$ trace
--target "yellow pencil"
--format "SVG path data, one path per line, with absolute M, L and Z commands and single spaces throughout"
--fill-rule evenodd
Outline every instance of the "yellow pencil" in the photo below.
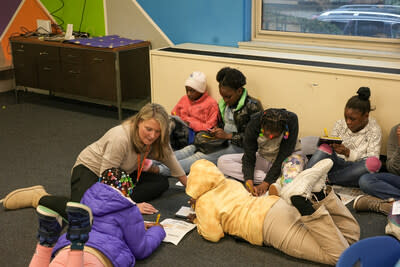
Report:
M 253 189 L 249 183 L 247 181 L 245 184 L 248 189 L 250 192 L 251 193 L 253 193 Z
M 328 128 L 324 128 L 324 132 L 325 136 L 329 137 L 327 136 L 329 136 L 327 129 Z
M 154 223 L 158 224 L 159 222 L 160 216 L 161 214 L 160 213 L 157 215 L 156 222 Z

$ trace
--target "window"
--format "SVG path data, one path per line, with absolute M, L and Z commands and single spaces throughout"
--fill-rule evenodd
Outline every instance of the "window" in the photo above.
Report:
M 362 48 L 395 52 L 399 53 L 400 35 L 399 29 L 400 19 L 400 0 L 253 0 L 253 41 L 261 41 L 290 43 L 347 48 Z

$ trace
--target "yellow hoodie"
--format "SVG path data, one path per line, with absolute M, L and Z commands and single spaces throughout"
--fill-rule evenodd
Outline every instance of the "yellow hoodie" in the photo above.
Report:
M 259 245 L 263 245 L 263 239 L 262 230 L 265 217 L 268 211 L 279 198 L 278 196 L 272 196 L 254 197 L 246 190 L 240 182 L 226 178 L 212 162 L 202 159 L 195 162 L 191 167 L 186 189 L 188 195 L 196 200 L 195 208 L 196 216 L 195 222 L 197 226 L 198 233 L 208 240 L 213 242 L 217 242 L 223 237 L 225 233 L 243 238 L 252 244 Z

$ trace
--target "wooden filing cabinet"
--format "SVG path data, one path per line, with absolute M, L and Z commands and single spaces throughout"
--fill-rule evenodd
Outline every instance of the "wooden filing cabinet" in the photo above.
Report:
M 122 116 L 121 108 L 137 110 L 146 103 L 150 101 L 150 78 L 149 55 L 150 43 L 146 41 L 136 44 L 114 48 L 98 48 L 58 42 L 42 41 L 35 37 L 11 37 L 11 43 L 13 62 L 15 73 L 15 82 L 17 86 L 38 88 L 48 90 L 50 94 L 103 104 L 117 106 L 119 118 Z

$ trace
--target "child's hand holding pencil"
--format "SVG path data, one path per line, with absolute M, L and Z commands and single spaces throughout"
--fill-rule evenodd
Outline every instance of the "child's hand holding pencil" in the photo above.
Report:
M 152 227 L 155 226 L 159 226 L 163 228 L 163 225 L 159 223 L 160 218 L 161 214 L 159 213 L 158 212 L 157 217 L 155 222 L 144 222 L 145 228 L 147 230 Z
M 245 183 L 246 188 L 254 197 L 256 194 L 254 188 L 253 181 L 251 180 L 247 180 Z

